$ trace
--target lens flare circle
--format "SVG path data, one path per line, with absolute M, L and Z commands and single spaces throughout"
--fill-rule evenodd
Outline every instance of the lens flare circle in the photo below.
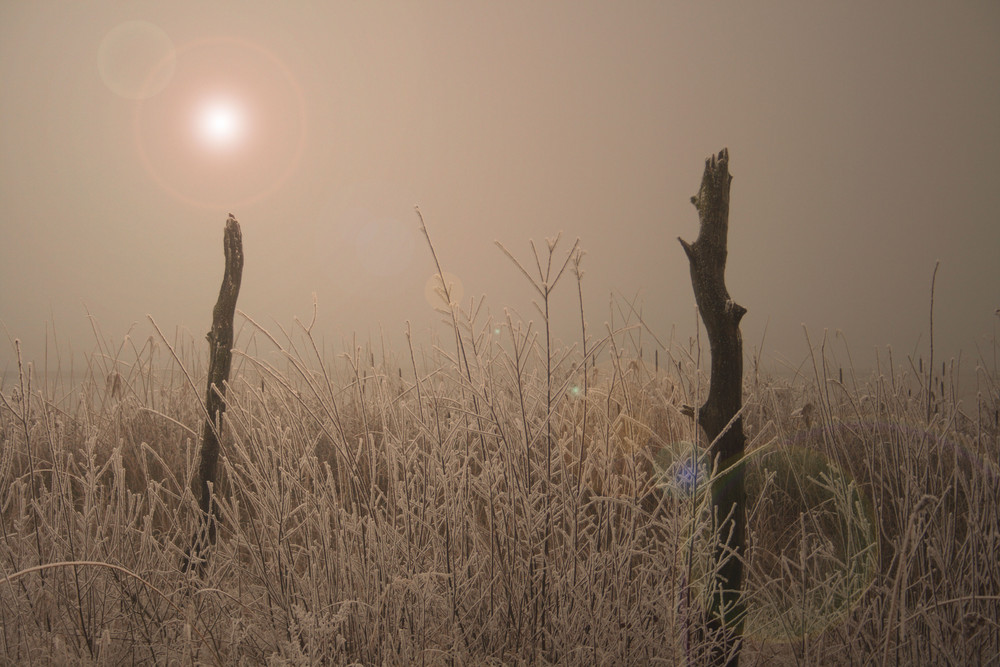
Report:
M 166 88 L 173 76 L 176 68 L 175 46 L 165 31 L 149 22 L 135 20 L 121 23 L 110 30 L 103 39 L 98 49 L 97 64 L 99 73 L 105 85 L 116 94 L 126 99 L 143 100 L 154 96 Z
M 316 212 L 316 219 L 323 222 L 318 227 L 316 241 L 344 251 L 343 266 L 345 270 L 362 272 L 374 292 L 387 295 L 406 288 L 413 280 L 405 278 L 413 263 L 417 238 L 413 203 L 417 197 L 410 184 L 393 180 L 363 178 L 357 179 L 333 178 L 336 188 L 331 190 Z M 329 253 L 329 249 L 323 247 L 321 253 Z
M 381 217 L 367 209 L 355 213 L 353 217 L 356 221 L 355 253 L 365 271 L 376 277 L 394 277 L 406 270 L 411 263 L 415 244 L 415 237 L 412 227 L 393 217 Z

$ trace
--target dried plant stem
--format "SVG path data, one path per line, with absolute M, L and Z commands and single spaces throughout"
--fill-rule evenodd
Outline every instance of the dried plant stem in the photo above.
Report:
M 930 296 L 929 329 L 929 364 L 927 380 L 927 394 L 926 398 L 927 402 L 926 415 L 927 422 L 929 423 L 932 415 L 933 397 L 934 355 L 934 303 L 936 276 L 939 267 L 940 261 L 936 261 L 932 277 Z

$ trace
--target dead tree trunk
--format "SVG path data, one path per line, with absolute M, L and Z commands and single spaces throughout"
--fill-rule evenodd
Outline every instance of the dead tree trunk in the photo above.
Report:
M 216 523 L 213 497 L 219 453 L 222 416 L 225 410 L 225 395 L 231 367 L 235 311 L 241 280 L 244 260 L 240 225 L 231 213 L 226 222 L 224 237 L 225 271 L 218 299 L 213 311 L 213 325 L 207 336 L 210 348 L 210 359 L 206 395 L 206 407 L 207 417 L 204 424 L 199 468 L 200 506 L 201 514 L 200 525 L 185 564 L 185 569 L 194 562 L 202 560 L 204 552 L 215 542 Z
M 732 178 L 728 171 L 728 149 L 723 149 L 718 155 L 707 159 L 699 193 L 690 199 L 698 211 L 700 222 L 699 236 L 692 245 L 678 238 L 689 260 L 692 282 L 697 304 L 708 334 L 711 353 L 711 373 L 709 395 L 698 415 L 698 421 L 711 444 L 710 457 L 717 472 L 711 484 L 711 505 L 714 530 L 720 541 L 714 554 L 719 576 L 711 593 L 706 622 L 709 637 L 714 638 L 711 664 L 738 667 L 745 608 L 741 597 L 745 535 L 745 470 L 741 462 L 746 447 L 741 417 L 737 418 L 742 406 L 742 341 L 739 324 L 746 310 L 731 299 L 725 284 L 730 185 Z

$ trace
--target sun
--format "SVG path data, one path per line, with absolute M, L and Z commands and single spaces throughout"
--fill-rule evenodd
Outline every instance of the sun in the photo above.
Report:
M 307 119 L 305 97 L 293 73 L 271 53 L 253 43 L 231 38 L 212 38 L 177 46 L 170 82 L 157 94 L 136 101 L 133 127 L 138 151 L 144 167 L 159 186 L 178 199 L 199 207 L 228 210 L 272 195 L 285 186 L 304 153 Z
M 215 99 L 205 103 L 197 110 L 196 123 L 199 138 L 210 147 L 220 149 L 236 147 L 244 137 L 245 129 L 245 116 L 239 105 L 231 100 Z

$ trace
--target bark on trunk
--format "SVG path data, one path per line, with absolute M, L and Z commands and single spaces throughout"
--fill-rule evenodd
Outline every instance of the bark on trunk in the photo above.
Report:
M 212 489 L 215 485 L 219 454 L 222 417 L 225 410 L 225 395 L 231 367 L 235 311 L 241 280 L 244 260 L 240 225 L 231 213 L 226 222 L 224 237 L 225 271 L 218 299 L 213 311 L 213 325 L 207 336 L 210 348 L 210 358 L 206 394 L 206 410 L 208 416 L 204 424 L 199 469 L 199 501 L 202 514 L 200 526 L 189 554 L 185 569 L 194 560 L 201 560 L 205 551 L 215 540 L 216 525 Z
M 717 638 L 711 661 L 714 665 L 738 666 L 745 609 L 741 598 L 743 561 L 745 546 L 745 470 L 742 464 L 736 465 L 744 456 L 745 440 L 741 417 L 734 420 L 742 406 L 742 341 L 739 324 L 746 310 L 731 299 L 725 284 L 730 184 L 732 179 L 728 169 L 728 150 L 724 149 L 707 160 L 699 192 L 690 199 L 697 209 L 700 221 L 699 235 L 693 244 L 679 240 L 689 260 L 692 283 L 698 307 L 709 337 L 711 356 L 711 372 L 709 396 L 698 412 L 698 420 L 711 445 L 710 456 L 718 472 L 711 485 L 711 498 L 714 526 L 720 542 L 715 554 L 719 575 L 706 618 L 707 635 Z

